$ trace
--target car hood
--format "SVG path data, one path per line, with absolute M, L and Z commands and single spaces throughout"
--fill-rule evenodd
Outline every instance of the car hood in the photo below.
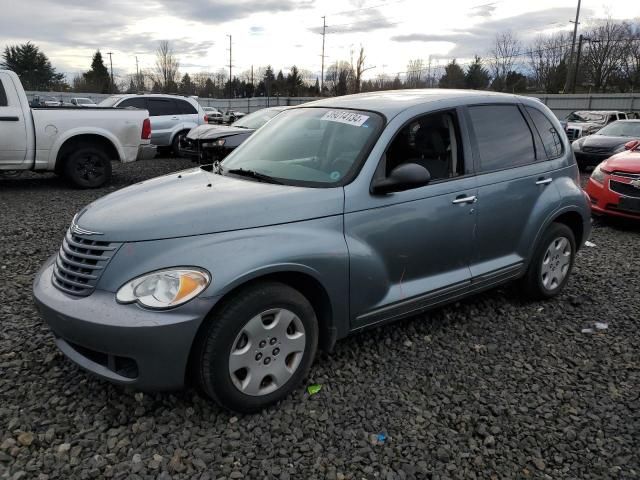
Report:
M 217 175 L 203 167 L 178 172 L 139 183 L 102 197 L 81 210 L 76 218 L 76 224 L 82 229 L 101 233 L 97 240 L 116 242 L 144 241 L 214 233 L 267 226 L 343 214 L 344 196 L 342 188 L 307 188 L 265 183 L 237 177 Z
M 593 122 L 567 122 L 567 128 L 574 128 L 583 130 L 588 131 L 596 131 L 604 127 L 604 124 L 601 124 Z
M 599 135 L 591 135 L 587 137 L 586 136 L 582 144 L 582 148 L 587 147 L 608 148 L 612 150 L 615 148 L 628 142 L 632 138 L 626 137 L 611 136 Z
M 204 124 L 192 129 L 188 134 L 187 138 L 195 140 L 214 139 L 237 134 L 249 134 L 255 130 L 243 128 L 230 126 L 224 126 L 208 125 Z
M 640 151 L 636 150 L 632 151 L 626 151 L 613 156 L 601 164 L 601 168 L 609 172 L 617 171 L 631 173 L 640 174 Z

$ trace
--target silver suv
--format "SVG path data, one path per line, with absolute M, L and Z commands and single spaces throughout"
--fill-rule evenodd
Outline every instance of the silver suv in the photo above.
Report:
M 112 96 L 102 101 L 99 106 L 104 107 L 137 108 L 149 110 L 152 131 L 151 143 L 159 147 L 170 147 L 177 157 L 180 153 L 179 145 L 182 138 L 193 128 L 206 123 L 205 117 L 206 113 L 195 98 L 174 95 L 156 94 L 146 94 L 142 95 L 132 94 Z
M 518 96 L 441 89 L 370 93 L 326 99 L 286 110 L 274 117 L 221 162 L 149 180 L 112 193 L 83 208 L 76 216 L 58 252 L 49 259 L 35 278 L 34 295 L 44 317 L 55 334 L 56 344 L 70 359 L 102 378 L 141 389 L 170 389 L 182 386 L 188 377 L 197 381 L 205 393 L 228 408 L 249 413 L 284 398 L 304 380 L 318 347 L 330 350 L 338 339 L 364 329 L 409 316 L 514 280 L 530 298 L 552 299 L 567 285 L 577 251 L 590 234 L 590 208 L 568 140 L 554 114 L 539 102 Z

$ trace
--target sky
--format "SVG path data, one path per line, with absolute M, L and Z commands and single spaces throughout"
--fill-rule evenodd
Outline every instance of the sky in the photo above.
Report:
M 541 34 L 572 29 L 571 19 L 575 17 L 577 0 L 282 0 L 31 0 L 20 2 L 0 0 L 0 47 L 30 41 L 41 47 L 57 70 L 71 79 L 74 74 L 88 70 L 95 49 L 112 53 L 114 73 L 122 76 L 136 71 L 136 56 L 141 69 L 153 69 L 156 49 L 160 40 L 169 40 L 181 64 L 180 72 L 216 71 L 229 65 L 229 35 L 232 36 L 233 74 L 269 64 L 286 72 L 293 64 L 317 76 L 321 70 L 322 16 L 326 16 L 325 65 L 355 57 L 361 45 L 365 50 L 367 71 L 364 78 L 406 71 L 409 59 L 431 59 L 434 66 L 455 57 L 463 60 L 487 53 L 497 32 L 511 30 L 525 43 Z M 580 29 L 606 18 L 628 20 L 640 18 L 640 0 L 582 0 Z

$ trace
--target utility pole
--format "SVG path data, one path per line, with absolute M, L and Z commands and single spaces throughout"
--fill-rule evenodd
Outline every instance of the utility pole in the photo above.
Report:
M 227 35 L 229 38 L 229 98 L 233 97 L 232 96 L 232 44 L 232 35 Z
M 323 21 L 322 42 L 321 68 L 321 75 L 320 96 L 324 95 L 323 94 L 324 74 L 325 47 L 326 25 L 326 16 L 322 16 Z
M 251 91 L 251 95 L 253 98 L 255 88 L 254 83 L 254 72 L 253 65 L 251 65 L 251 84 L 252 88 Z
M 114 82 L 113 77 L 113 73 L 112 56 L 112 52 L 107 52 L 110 58 L 110 73 L 111 85 L 110 92 L 113 93 Z
M 137 56 L 135 56 L 136 64 L 136 88 L 138 91 L 139 92 L 141 90 L 140 85 L 140 80 L 139 71 L 138 60 Z
M 572 76 L 572 70 L 574 66 L 574 53 L 576 44 L 577 28 L 578 30 L 581 1 L 582 0 L 578 0 L 576 15 L 574 23 L 574 28 L 571 48 L 569 60 L 569 66 L 566 79 L 564 88 L 564 92 L 567 93 L 570 88 L 570 84 Z

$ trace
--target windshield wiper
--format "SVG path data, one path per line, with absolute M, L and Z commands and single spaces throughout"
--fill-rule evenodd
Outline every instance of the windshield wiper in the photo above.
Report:
M 255 179 L 263 182 L 277 184 L 283 184 L 279 181 L 274 178 L 274 177 L 251 170 L 240 168 L 236 168 L 238 169 L 233 169 L 227 170 L 224 172 L 231 174 L 242 176 Z

